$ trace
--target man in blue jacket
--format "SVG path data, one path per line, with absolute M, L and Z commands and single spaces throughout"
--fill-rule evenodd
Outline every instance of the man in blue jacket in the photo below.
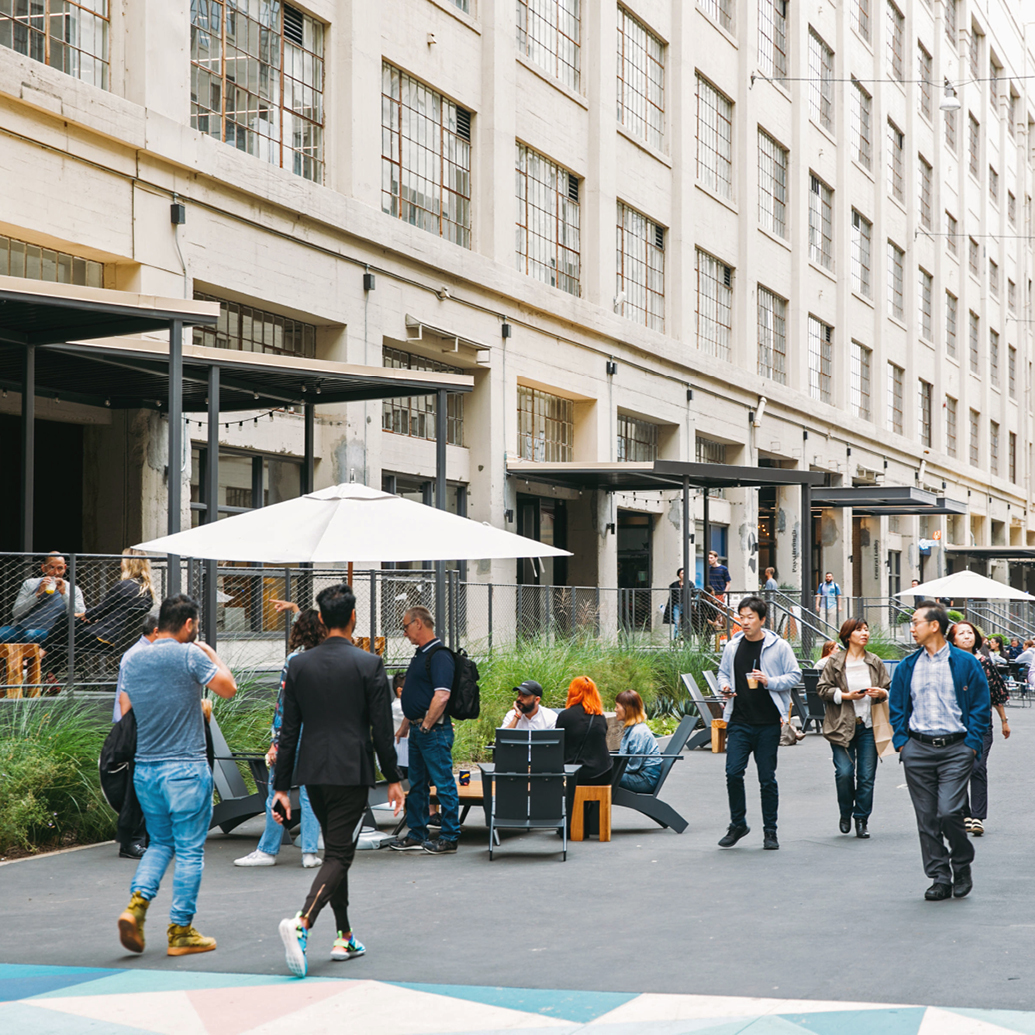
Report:
M 963 814 L 973 763 L 982 751 L 983 737 L 990 723 L 990 692 L 983 670 L 974 655 L 950 645 L 944 637 L 950 622 L 945 608 L 928 599 L 918 606 L 910 622 L 912 634 L 921 649 L 897 665 L 890 689 L 889 712 L 894 734 L 893 743 L 900 755 L 917 820 L 924 870 L 933 882 L 924 895 L 930 901 L 965 897 L 973 887 L 971 865 L 976 851 L 965 830 Z
M 724 651 L 719 668 L 718 683 L 726 702 L 723 718 L 727 723 L 726 779 L 731 818 L 729 829 L 718 843 L 720 847 L 732 847 L 751 830 L 746 823 L 746 802 L 744 778 L 749 758 L 754 755 L 759 780 L 763 822 L 763 849 L 779 850 L 777 835 L 778 788 L 775 775 L 782 722 L 788 713 L 791 689 L 801 681 L 800 667 L 789 644 L 763 625 L 768 611 L 766 602 L 758 596 L 747 596 L 739 602 L 738 619 L 743 631 L 731 638 Z

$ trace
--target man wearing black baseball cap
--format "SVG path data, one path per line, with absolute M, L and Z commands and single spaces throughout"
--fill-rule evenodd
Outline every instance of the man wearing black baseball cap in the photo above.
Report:
M 541 730 L 554 728 L 556 724 L 557 712 L 540 704 L 543 690 L 539 683 L 533 680 L 526 680 L 513 689 L 516 696 L 514 705 L 502 722 L 501 728 L 525 730 Z

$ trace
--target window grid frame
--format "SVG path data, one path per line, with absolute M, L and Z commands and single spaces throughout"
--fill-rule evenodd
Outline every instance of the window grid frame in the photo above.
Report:
M 663 245 L 666 230 L 648 216 L 618 199 L 616 223 L 616 294 L 626 294 L 622 304 L 622 315 L 634 322 L 663 333 L 665 328 L 665 253 Z M 660 238 L 662 247 L 656 244 Z
M 989 467 L 991 475 L 999 477 L 999 459 L 1000 427 L 999 423 L 990 419 L 989 426 Z
M 904 14 L 892 0 L 887 0 L 887 48 L 886 57 L 892 78 L 900 82 L 904 79 L 904 40 L 905 18 Z
M 787 214 L 789 151 L 760 127 L 758 133 L 759 210 L 758 215 L 760 227 L 782 239 L 787 239 Z
M 574 441 L 574 405 L 572 400 L 542 390 L 519 384 L 517 390 L 518 451 L 521 459 L 542 462 L 569 462 L 573 459 Z
M 957 358 L 957 331 L 958 309 L 958 297 L 946 290 L 946 354 L 952 358 Z
M 920 224 L 927 229 L 932 229 L 932 197 L 933 167 L 922 154 L 918 154 L 919 178 L 919 214 Z
M 852 363 L 850 393 L 850 405 L 855 416 L 868 421 L 872 421 L 871 391 L 872 350 L 858 342 L 852 342 Z
M 918 382 L 919 395 L 918 402 L 918 433 L 921 444 L 927 447 L 931 447 L 933 434 L 932 423 L 933 395 L 933 384 L 921 378 Z
M 971 466 L 978 467 L 980 463 L 980 412 L 970 408 L 969 413 L 969 462 Z
M 923 339 L 934 342 L 933 326 L 933 276 L 922 267 L 919 267 L 919 275 L 918 290 L 920 335 Z
M 833 328 L 811 314 L 808 318 L 808 358 L 809 394 L 811 398 L 827 403 L 832 403 L 833 358 Z
M 887 365 L 887 394 L 888 422 L 889 430 L 898 434 L 903 434 L 904 424 L 904 369 L 889 361 Z
M 219 304 L 220 312 L 217 324 L 194 326 L 192 338 L 193 344 L 237 352 L 248 352 L 308 359 L 316 359 L 317 326 L 254 306 L 195 289 L 193 299 Z M 285 344 L 277 346 L 276 341 L 278 328 Z M 286 344 L 289 335 L 295 341 L 291 347 Z M 253 347 L 245 347 L 246 342 Z
M 758 55 L 760 71 L 774 80 L 787 78 L 787 0 L 759 0 L 758 11 Z
M 698 72 L 696 99 L 696 179 L 707 189 L 729 200 L 733 199 L 733 149 L 732 128 L 734 109 L 734 102 L 703 75 Z
M 714 357 L 729 362 L 732 357 L 732 320 L 733 310 L 732 267 L 705 250 L 696 248 L 695 272 L 697 284 L 696 331 L 696 342 L 697 348 Z M 702 312 L 702 302 L 707 304 L 711 310 Z M 726 285 L 727 275 L 730 283 Z
M 653 462 L 658 459 L 658 441 L 659 425 L 653 422 L 618 413 L 617 418 L 617 431 L 616 454 L 618 462 Z
M 617 123 L 633 135 L 659 151 L 663 150 L 665 139 L 665 70 L 666 44 L 623 7 L 619 5 L 617 37 Z M 729 0 L 713 0 L 720 5 Z
M 945 400 L 946 418 L 946 453 L 952 457 L 958 457 L 958 447 L 957 436 L 958 400 L 946 394 Z
M 980 317 L 970 309 L 969 314 L 969 369 L 971 373 L 980 374 Z
M 904 190 L 904 132 L 889 118 L 887 122 L 887 143 L 888 147 L 887 186 L 888 193 L 897 200 L 904 203 L 905 199 Z
M 808 46 L 809 105 L 810 117 L 823 128 L 832 133 L 835 131 L 833 78 L 835 53 L 810 24 Z
M 769 289 L 759 285 L 757 289 L 758 375 L 785 385 L 787 381 L 786 329 L 787 315 L 787 300 Z
M 918 40 L 918 70 L 920 105 L 920 114 L 930 122 L 933 117 L 933 93 L 932 89 L 933 75 L 933 57 L 922 42 Z
M 104 288 L 104 263 L 28 242 L 0 233 L 0 276 L 12 276 L 49 283 L 69 284 L 77 286 Z
M 888 244 L 888 269 L 887 292 L 888 315 L 903 323 L 904 319 L 904 266 L 905 252 L 889 239 Z
M 581 0 L 516 0 L 516 18 L 517 44 L 525 58 L 576 93 L 581 93 Z M 554 60 L 547 62 L 541 58 L 546 54 Z M 547 11 L 554 16 L 548 18 Z M 567 49 L 567 60 L 563 52 Z M 555 38 L 551 47 L 551 37 Z
M 852 150 L 852 157 L 867 170 L 872 170 L 873 134 L 872 109 L 872 95 L 853 77 L 852 84 L 854 88 L 851 108 L 853 145 Z
M 34 0 L 25 13 L 15 13 L 18 8 L 12 7 L 10 13 L 0 13 L 0 49 L 8 49 L 102 90 L 110 91 L 111 41 L 111 0 L 94 0 L 94 7 L 82 0 Z M 89 34 L 95 42 L 100 37 L 99 54 L 89 49 L 83 40 L 83 29 L 90 29 Z M 2 27 L 6 24 L 10 26 L 10 43 Z M 84 74 L 84 63 L 91 69 L 92 74 Z M 74 31 L 78 45 L 69 38 Z M 18 46 L 20 36 L 25 47 Z
M 969 172 L 975 179 L 979 179 L 980 173 L 980 123 L 971 112 L 968 112 L 968 138 Z
M 382 430 L 387 433 L 429 441 L 437 441 L 437 393 L 432 395 L 387 398 L 382 401 Z M 390 369 L 418 370 L 452 374 L 463 373 L 462 369 L 400 349 L 384 346 L 381 365 Z M 464 394 L 450 392 L 447 396 L 447 444 L 464 447 Z M 407 430 L 401 430 L 404 423 Z
M 999 360 L 1000 356 L 1000 341 L 998 332 L 993 329 L 989 329 L 989 380 L 991 387 L 997 390 L 1001 389 L 1000 380 Z
M 872 298 L 872 233 L 873 223 L 854 208 L 852 214 L 852 288 L 865 298 Z

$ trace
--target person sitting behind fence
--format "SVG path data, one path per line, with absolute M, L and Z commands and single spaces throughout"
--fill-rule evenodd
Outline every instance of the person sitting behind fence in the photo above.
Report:
M 817 670 L 821 670 L 825 665 L 830 656 L 837 650 L 838 646 L 836 640 L 829 640 L 824 643 L 820 657 L 817 661 L 814 666 Z
M 540 704 L 544 689 L 534 680 L 529 679 L 514 687 L 515 701 L 513 706 L 503 719 L 500 728 L 523 730 L 543 730 L 556 728 L 557 720 L 557 712 Z
M 626 690 L 617 694 L 615 706 L 616 718 L 624 725 L 619 752 L 623 755 L 632 756 L 626 765 L 619 782 L 619 786 L 637 793 L 652 793 L 657 785 L 662 765 L 659 746 L 654 735 L 646 724 L 646 717 L 642 698 L 635 690 Z
M 392 712 L 397 760 L 398 765 L 404 779 L 408 777 L 408 740 L 407 731 L 401 731 L 404 723 L 405 717 L 402 707 L 401 698 L 405 680 L 405 673 L 397 671 L 392 680 Z
M 64 577 L 67 572 L 67 565 L 64 556 L 56 551 L 52 551 L 44 559 L 41 566 L 42 576 L 27 579 L 22 583 L 12 609 L 13 624 L 0 627 L 0 643 L 43 643 L 61 618 L 67 616 L 69 584 Z M 85 601 L 81 590 L 76 586 L 74 590 L 74 607 L 76 614 L 85 610 Z

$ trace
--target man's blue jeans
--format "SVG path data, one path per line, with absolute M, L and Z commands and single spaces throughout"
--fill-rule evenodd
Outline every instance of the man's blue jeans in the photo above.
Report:
M 872 811 L 874 783 L 877 763 L 877 753 L 872 729 L 858 724 L 853 738 L 847 747 L 836 744 L 831 744 L 840 816 L 864 820 L 868 819 Z
M 0 626 L 0 643 L 43 643 L 48 635 L 50 629 L 28 627 L 19 624 Z
M 256 849 L 270 855 L 277 855 L 282 845 L 284 827 L 275 820 L 272 813 L 274 767 L 270 768 L 266 806 L 266 821 L 263 834 Z M 306 788 L 302 786 L 299 791 L 301 818 L 301 830 L 300 835 L 302 854 L 315 854 L 318 850 L 320 827 L 312 808 Z
M 186 927 L 193 921 L 202 874 L 204 846 L 212 815 L 213 778 L 207 760 L 156 762 L 136 761 L 134 773 L 134 788 L 143 811 L 150 842 L 133 878 L 131 889 L 151 901 L 155 896 L 169 864 L 176 855 L 170 923 Z
M 459 799 L 452 769 L 452 751 L 454 732 L 449 720 L 434 726 L 425 734 L 418 723 L 411 723 L 409 734 L 409 759 L 408 776 L 410 787 L 406 800 L 406 817 L 409 836 L 423 841 L 428 839 L 429 787 L 435 785 L 439 802 L 442 822 L 441 839 L 457 842 L 460 834 L 459 815 Z
M 751 725 L 744 723 L 732 723 L 728 726 L 726 746 L 726 774 L 731 823 L 740 827 L 746 823 L 746 803 L 744 777 L 750 755 L 754 755 L 760 787 L 761 803 L 764 830 L 777 830 L 778 787 L 775 775 L 781 728 L 781 724 Z

